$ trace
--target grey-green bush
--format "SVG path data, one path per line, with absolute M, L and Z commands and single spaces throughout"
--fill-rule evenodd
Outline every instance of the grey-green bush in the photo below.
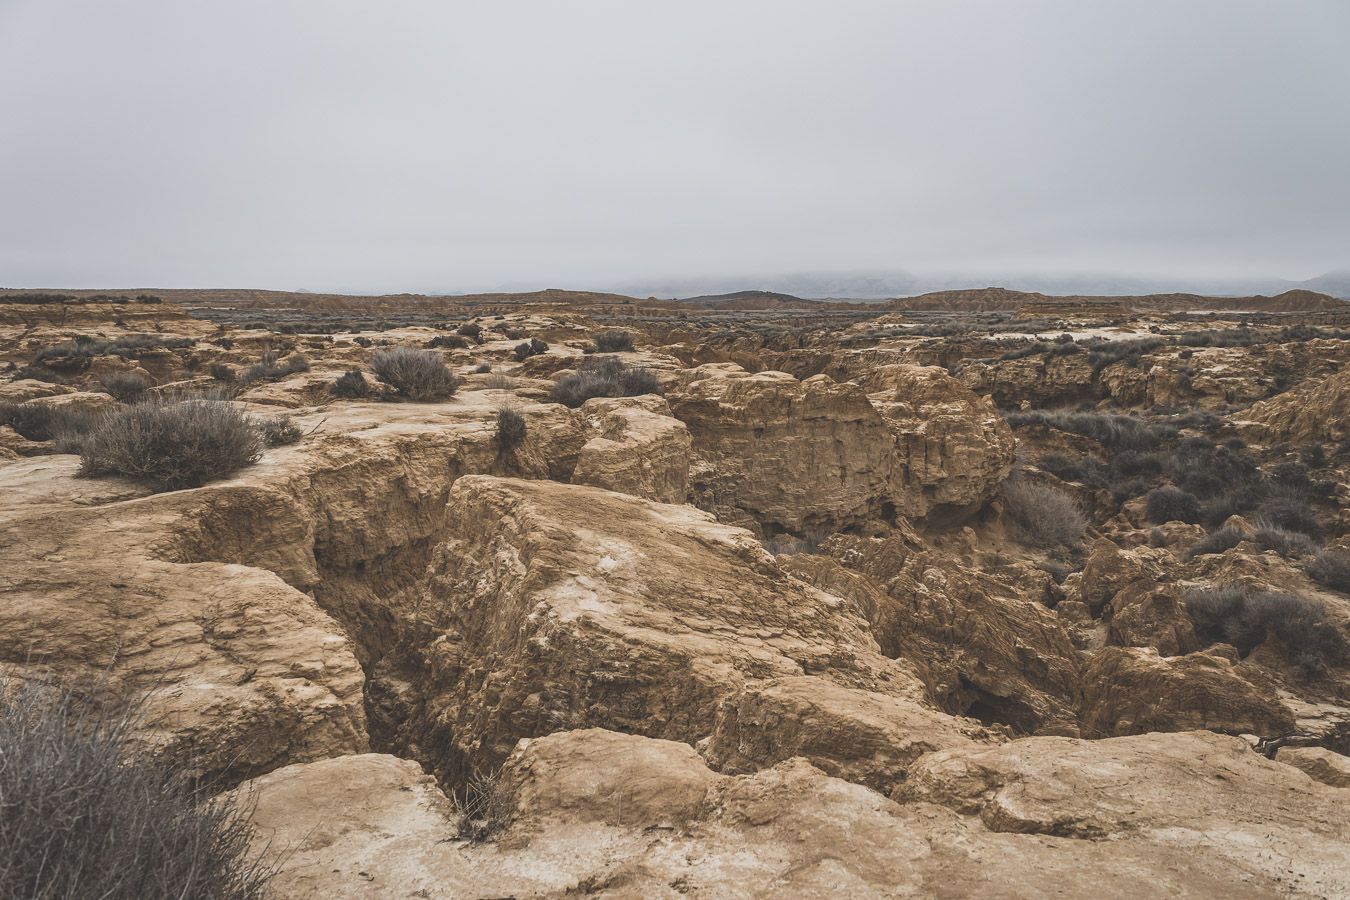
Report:
M 512 409 L 504 407 L 498 410 L 496 425 L 495 441 L 500 451 L 504 453 L 511 453 L 524 442 L 527 435 L 527 425 L 520 413 Z
M 459 386 L 459 380 L 445 365 L 438 354 L 433 351 L 401 347 L 376 352 L 371 360 L 371 369 L 379 380 L 393 387 L 396 392 L 407 399 L 420 402 L 427 402 L 447 399 L 453 395 Z
M 1002 492 L 1006 514 L 1023 537 L 1031 543 L 1044 549 L 1071 547 L 1080 541 L 1087 527 L 1087 518 L 1078 502 L 1063 490 L 1016 475 L 1005 481 Z
M 271 871 L 251 850 L 253 831 L 244 804 L 229 795 L 211 799 L 183 773 L 131 750 L 130 738 L 137 709 L 86 702 L 58 686 L 0 684 L 0 897 L 36 900 L 143 900 L 147 898 L 211 898 L 215 900 L 252 900 L 266 896 Z
M 582 405 L 586 400 L 598 397 L 622 397 L 661 393 L 659 384 L 653 372 L 645 368 L 628 366 L 615 357 L 596 357 L 585 361 L 575 372 L 565 375 L 556 382 L 551 391 L 551 400 L 573 408 Z
M 1330 666 L 1343 664 L 1350 660 L 1350 646 L 1336 626 L 1327 620 L 1325 608 L 1317 601 L 1290 593 L 1252 588 L 1245 585 L 1235 584 L 1189 591 L 1185 598 L 1185 609 L 1202 641 L 1231 643 L 1243 657 L 1271 637 L 1278 638 L 1287 656 L 1307 676 L 1315 675 Z
M 137 404 L 106 415 L 84 436 L 80 449 L 82 476 L 123 475 L 165 491 L 193 487 L 228 476 L 258 460 L 264 443 L 257 422 L 226 401 L 191 399 L 176 401 L 156 401 Z

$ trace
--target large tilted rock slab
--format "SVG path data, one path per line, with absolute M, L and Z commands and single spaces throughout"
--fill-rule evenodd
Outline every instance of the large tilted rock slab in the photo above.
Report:
M 134 694 L 149 691 L 143 737 L 163 752 L 189 757 L 202 774 L 231 781 L 293 762 L 368 749 L 362 664 L 374 665 L 416 619 L 415 606 L 433 539 L 443 526 L 450 483 L 466 471 L 490 471 L 504 464 L 493 442 L 498 399 L 475 391 L 444 404 L 346 404 L 297 416 L 303 427 L 320 429 L 297 445 L 273 450 L 234 478 L 192 490 L 155 494 L 124 481 L 74 478 L 78 460 L 67 455 L 0 464 L 0 666 L 6 676 L 56 678 Z M 509 465 L 537 475 L 569 474 L 582 438 L 570 411 L 556 405 L 524 404 L 531 434 Z
M 821 556 L 797 556 L 784 563 L 793 573 L 819 587 L 850 598 L 855 608 L 868 618 L 885 655 L 911 661 L 918 668 L 935 702 L 948 712 L 1009 726 L 1022 733 L 1076 734 L 1080 663 L 1063 623 L 1050 609 L 1023 593 L 1027 585 L 999 579 L 940 554 L 917 549 L 900 536 L 882 539 L 838 536 L 827 545 L 834 559 Z
M 694 503 L 717 514 L 723 521 L 803 536 L 820 536 L 855 524 L 902 515 L 921 518 L 937 508 L 976 506 L 988 500 L 1012 462 L 1013 438 L 1007 425 L 988 401 L 978 398 L 940 368 L 900 365 L 883 366 L 866 379 L 866 388 L 820 375 L 800 381 L 783 372 L 748 373 L 727 365 L 707 365 L 685 374 L 667 394 L 673 413 L 688 425 L 694 448 L 690 478 Z
M 1003 746 L 934 753 L 918 765 L 925 779 L 898 802 L 792 759 L 749 776 L 715 774 L 684 744 L 589 728 L 521 742 L 500 778 L 509 822 L 495 840 L 477 845 L 454 839 L 457 817 L 431 780 L 413 763 L 379 755 L 352 756 L 284 768 L 247 784 L 259 837 L 280 865 L 274 888 L 281 897 L 318 898 L 563 896 L 581 893 L 612 897 L 875 897 L 922 896 L 1036 898 L 1099 896 L 1225 898 L 1342 896 L 1350 887 L 1342 790 L 1319 784 L 1289 767 L 1258 757 L 1239 740 L 1211 735 L 1161 735 L 1097 742 L 1034 738 Z
M 1245 437 L 1266 443 L 1291 442 L 1297 444 L 1340 442 L 1350 434 L 1350 369 L 1342 369 L 1316 381 L 1307 382 L 1274 398 L 1256 403 L 1240 416 L 1239 424 Z
M 1083 699 L 1082 718 L 1084 734 L 1095 737 L 1138 734 L 1144 732 L 1201 729 L 1275 737 L 1295 730 L 1294 715 L 1277 698 L 1256 688 L 1236 671 L 1233 661 L 1219 654 L 1200 652 L 1165 658 L 1152 649 L 1109 647 L 1096 654 L 1083 672 Z
M 16 678 L 50 678 L 97 691 L 136 696 L 149 692 L 138 736 L 159 752 L 182 759 L 202 775 L 231 781 L 292 762 L 364 750 L 366 741 L 362 696 L 363 676 L 343 630 L 308 597 L 265 570 L 211 562 L 184 564 L 165 560 L 158 551 L 171 542 L 174 523 L 197 502 L 193 491 L 136 499 L 141 491 L 122 484 L 73 480 L 74 460 L 65 456 L 27 460 L 0 468 L 0 479 L 12 501 L 0 510 L 0 672 Z
M 935 802 L 978 818 L 993 831 L 1074 837 L 1122 843 L 1141 840 L 1176 849 L 1230 865 L 1235 879 L 1252 874 L 1283 883 L 1282 892 L 1338 897 L 1350 890 L 1350 856 L 1345 852 L 1350 829 L 1343 792 L 1295 775 L 1285 766 L 1253 752 L 1243 739 L 1204 732 L 1185 732 L 1089 741 L 1047 737 L 1029 738 L 994 747 L 940 751 L 921 760 L 897 795 L 902 800 Z
M 874 702 L 898 704 L 918 715 L 924 688 L 909 665 L 884 657 L 850 603 L 789 577 L 748 531 L 719 523 L 706 513 L 687 506 L 664 505 L 590 487 L 470 475 L 457 481 L 449 494 L 445 539 L 432 556 L 429 587 L 421 607 L 426 637 L 377 670 L 372 691 L 380 717 L 396 731 L 392 742 L 454 782 L 473 769 L 492 768 L 505 758 L 518 739 L 566 728 L 595 726 L 694 743 L 713 733 L 721 702 L 756 682 L 805 676 L 877 695 Z M 930 711 L 924 727 L 934 741 L 959 738 L 967 724 Z M 832 705 L 831 695 L 807 691 L 779 697 L 781 703 Z M 768 734 L 747 751 L 760 764 L 781 758 Z M 837 752 L 865 768 L 848 742 L 839 741 Z M 847 718 L 847 709 L 833 705 L 834 714 Z

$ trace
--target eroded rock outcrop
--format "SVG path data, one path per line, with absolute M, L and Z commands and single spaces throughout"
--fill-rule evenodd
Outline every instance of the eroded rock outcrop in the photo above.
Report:
M 937 507 L 977 507 L 990 497 L 1011 466 L 1013 440 L 1007 425 L 988 402 L 976 397 L 939 368 L 897 365 L 885 366 L 867 378 L 867 390 L 820 375 L 800 381 L 782 372 L 747 373 L 724 364 L 697 368 L 668 394 L 673 414 L 688 424 L 693 442 L 691 485 L 695 504 L 726 521 L 761 528 L 770 535 L 786 531 L 799 536 L 819 536 L 854 525 L 905 516 L 922 517 Z
M 580 409 L 587 441 L 580 449 L 573 481 L 663 502 L 681 504 L 687 500 L 690 459 L 690 438 L 687 425 L 671 416 L 668 404 L 660 397 L 648 395 L 634 398 L 598 398 L 587 401 Z
M 448 498 L 445 537 L 433 553 L 418 640 L 377 672 L 373 689 L 392 704 L 381 714 L 396 727 L 391 742 L 451 779 L 501 763 L 519 738 L 590 725 L 693 743 L 713 732 L 720 702 L 752 684 L 804 675 L 913 703 L 923 702 L 923 685 L 910 666 L 882 656 L 863 621 L 845 601 L 789 577 L 747 531 L 718 523 L 710 515 L 686 506 L 664 505 L 591 487 L 470 475 L 456 481 Z M 416 698 L 410 707 L 400 707 L 402 697 Z
M 278 892 L 297 898 L 384 897 L 396 892 L 429 897 L 602 895 L 651 897 L 720 896 L 862 897 L 1112 895 L 1207 898 L 1340 895 L 1350 888 L 1342 853 L 1347 834 L 1341 791 L 1252 753 L 1240 740 L 1204 734 L 1161 735 L 1097 742 L 1035 737 L 996 748 L 973 747 L 930 754 L 917 768 L 923 775 L 890 800 L 861 786 L 831 778 L 799 758 L 739 778 L 717 775 L 683 744 L 591 729 L 558 733 L 521 744 L 503 771 L 510 821 L 494 842 L 476 845 L 451 840 L 455 817 L 434 784 L 412 763 L 378 755 L 353 756 L 285 768 L 250 783 L 261 840 L 279 852 Z
M 1098 652 L 1083 672 L 1083 732 L 1090 736 L 1110 736 L 1193 729 L 1210 729 L 1231 734 L 1249 733 L 1270 737 L 1292 732 L 1295 722 L 1292 712 L 1271 695 L 1259 690 L 1235 670 L 1233 659 L 1216 652 L 1200 652 L 1166 658 L 1150 649 L 1111 647 Z

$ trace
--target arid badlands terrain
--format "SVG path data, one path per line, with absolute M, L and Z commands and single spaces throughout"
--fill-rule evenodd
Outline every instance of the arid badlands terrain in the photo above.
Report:
M 1301 291 L 1272 298 L 1050 297 L 987 289 L 866 304 L 806 302 L 765 293 L 662 302 L 588 293 L 370 298 L 230 291 L 0 293 L 0 672 L 12 682 L 53 678 L 145 699 L 135 738 L 147 751 L 246 801 L 275 896 L 304 898 L 705 897 L 1350 897 L 1350 302 Z M 222 478 L 124 470 L 98 429 L 144 411 L 201 401 L 247 414 L 264 445 Z M 438 369 L 414 385 L 395 363 Z

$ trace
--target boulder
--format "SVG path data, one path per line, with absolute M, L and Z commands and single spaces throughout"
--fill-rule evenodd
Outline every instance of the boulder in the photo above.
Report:
M 940 366 L 887 365 L 876 369 L 863 379 L 873 406 L 880 411 L 897 439 L 892 482 L 898 512 L 911 517 L 923 517 L 933 509 L 978 507 L 991 498 L 1011 469 L 1015 442 L 1008 424 L 987 397 L 978 397 Z
M 1249 733 L 1268 737 L 1282 735 L 1295 729 L 1293 713 L 1276 699 L 1260 691 L 1236 671 L 1232 660 L 1211 651 L 1164 658 L 1155 651 L 1142 648 L 1108 647 L 1095 655 L 1083 672 L 1082 726 L 1085 735 L 1095 737 L 1127 735 L 1153 731 L 1177 731 L 1191 729 L 1210 729 L 1232 734 Z
M 1334 787 L 1350 788 L 1350 758 L 1322 747 L 1281 747 L 1274 756 L 1276 760 L 1298 768 L 1317 781 Z
M 572 481 L 668 503 L 682 504 L 687 500 L 690 459 L 690 435 L 685 424 L 672 416 L 665 399 L 649 395 L 635 398 L 598 398 L 587 401 L 580 409 L 586 441 L 580 450 Z

